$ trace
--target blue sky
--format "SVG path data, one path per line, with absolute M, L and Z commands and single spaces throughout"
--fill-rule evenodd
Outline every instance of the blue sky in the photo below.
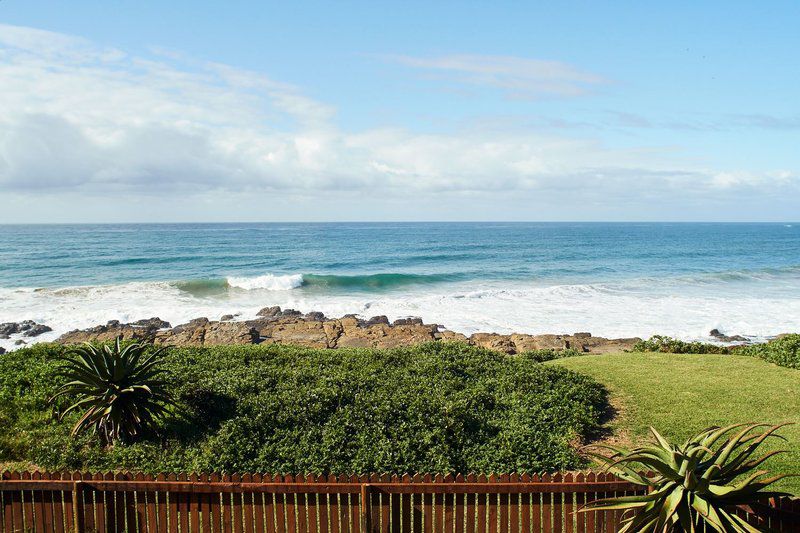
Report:
M 3 0 L 0 7 L 0 172 L 1 222 L 275 220 L 796 220 L 800 201 L 800 69 L 798 65 L 800 6 L 797 2 L 668 2 L 653 7 L 641 2 L 590 3 L 466 2 L 56 2 Z

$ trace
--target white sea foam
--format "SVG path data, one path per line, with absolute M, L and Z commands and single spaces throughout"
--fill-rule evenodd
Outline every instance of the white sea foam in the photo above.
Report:
M 303 277 L 301 274 L 281 275 L 265 274 L 260 276 L 252 277 L 228 277 L 227 282 L 229 286 L 249 290 L 262 289 L 266 290 L 279 291 L 290 290 L 302 286 L 303 282 Z
M 730 334 L 741 334 L 761 338 L 784 332 L 800 330 L 800 286 L 775 285 L 764 281 L 751 285 L 720 283 L 714 286 L 686 283 L 680 286 L 631 280 L 617 283 L 536 286 L 521 282 L 473 282 L 450 283 L 377 293 L 286 290 L 299 285 L 301 277 L 282 276 L 256 281 L 264 276 L 235 285 L 249 290 L 230 290 L 208 296 L 195 296 L 172 283 L 142 282 L 107 286 L 52 289 L 0 289 L 0 322 L 32 319 L 52 327 L 54 331 L 27 341 L 50 341 L 66 331 L 102 324 L 110 320 L 130 321 L 157 316 L 176 325 L 201 316 L 217 320 L 222 314 L 239 313 L 242 319 L 252 318 L 261 307 L 276 305 L 307 311 L 321 311 L 330 316 L 358 313 L 366 316 L 385 315 L 392 319 L 407 316 L 418 316 L 456 331 L 471 333 L 477 331 L 543 333 L 570 333 L 584 330 L 606 337 L 648 337 L 654 334 L 665 334 L 688 340 L 703 339 L 713 327 Z M 0 340 L 0 346 L 9 349 L 15 347 L 13 339 Z

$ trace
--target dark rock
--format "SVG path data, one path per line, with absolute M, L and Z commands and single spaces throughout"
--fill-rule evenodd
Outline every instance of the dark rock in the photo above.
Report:
M 297 316 L 301 316 L 302 314 L 301 312 L 293 309 L 284 309 L 280 314 L 280 316 L 286 317 Z
M 21 345 L 26 345 L 27 343 L 27 342 L 21 339 L 19 339 L 15 341 L 14 344 L 18 346 Z
M 12 322 L 0 324 L 0 338 L 8 339 L 12 334 L 21 334 L 27 337 L 34 337 L 53 330 L 48 326 L 37 323 L 31 320 L 25 320 L 20 322 Z
M 577 332 L 573 334 L 573 337 L 577 339 L 590 338 L 592 337 L 592 334 L 588 332 Z
M 44 333 L 52 331 L 51 327 L 41 324 L 36 324 L 29 329 L 26 329 L 22 336 L 29 337 L 35 337 Z
M 714 338 L 720 342 L 730 343 L 731 342 L 749 342 L 749 340 L 745 337 L 738 335 L 729 336 L 724 334 L 715 328 L 710 331 L 709 335 Z
M 281 315 L 281 310 L 280 306 L 272 306 L 270 307 L 266 307 L 261 309 L 256 315 L 262 317 L 273 317 Z
M 230 321 L 234 319 L 234 315 L 230 314 L 225 314 L 227 315 L 223 315 L 220 319 L 220 321 Z
M 6 352 L 5 348 L 1 347 L 0 348 L 0 355 L 5 354 Z
M 387 317 L 383 315 L 379 316 L 374 316 L 367 320 L 366 324 L 369 325 L 373 325 L 382 324 L 389 325 L 390 323 Z
M 416 317 L 410 317 L 397 319 L 392 323 L 393 326 L 410 325 L 422 325 L 424 321 L 420 318 Z
M 312 321 L 326 321 L 326 316 L 321 312 L 309 312 L 304 315 L 305 320 Z
M 161 320 L 159 317 L 153 317 L 149 319 L 144 319 L 129 323 L 130 326 L 144 327 L 150 329 L 164 329 L 172 327 L 169 322 Z

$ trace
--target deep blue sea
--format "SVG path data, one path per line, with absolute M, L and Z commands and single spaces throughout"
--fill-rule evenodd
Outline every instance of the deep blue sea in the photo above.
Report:
M 260 224 L 37 225 L 0 227 L 0 322 L 32 319 L 52 326 L 55 332 L 41 337 L 46 341 L 65 331 L 117 319 L 126 321 L 155 316 L 177 323 L 202 315 L 214 319 L 229 313 L 250 319 L 263 306 L 276 305 L 337 316 L 350 313 L 396 317 L 418 316 L 457 331 L 560 333 L 586 331 L 605 336 L 647 336 L 658 333 L 689 339 L 705 338 L 711 328 L 757 338 L 800 329 L 800 224 L 624 223 L 346 223 L 312 224 L 266 223 Z

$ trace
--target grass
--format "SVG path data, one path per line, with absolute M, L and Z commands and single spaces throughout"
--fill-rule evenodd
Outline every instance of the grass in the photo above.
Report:
M 648 427 L 653 426 L 670 439 L 681 440 L 709 426 L 754 421 L 770 423 L 792 422 L 800 424 L 800 371 L 781 367 L 754 358 L 726 355 L 684 355 L 653 353 L 626 353 L 589 356 L 552 361 L 547 365 L 556 365 L 583 373 L 604 384 L 611 393 L 611 403 L 619 411 L 607 426 L 613 432 L 610 438 L 625 446 L 642 442 L 648 438 Z M 789 442 L 774 441 L 770 449 L 782 448 L 790 451 L 767 461 L 766 468 L 775 473 L 800 473 L 800 425 L 792 425 L 781 430 Z M 800 476 L 782 481 L 776 488 L 800 495 Z

